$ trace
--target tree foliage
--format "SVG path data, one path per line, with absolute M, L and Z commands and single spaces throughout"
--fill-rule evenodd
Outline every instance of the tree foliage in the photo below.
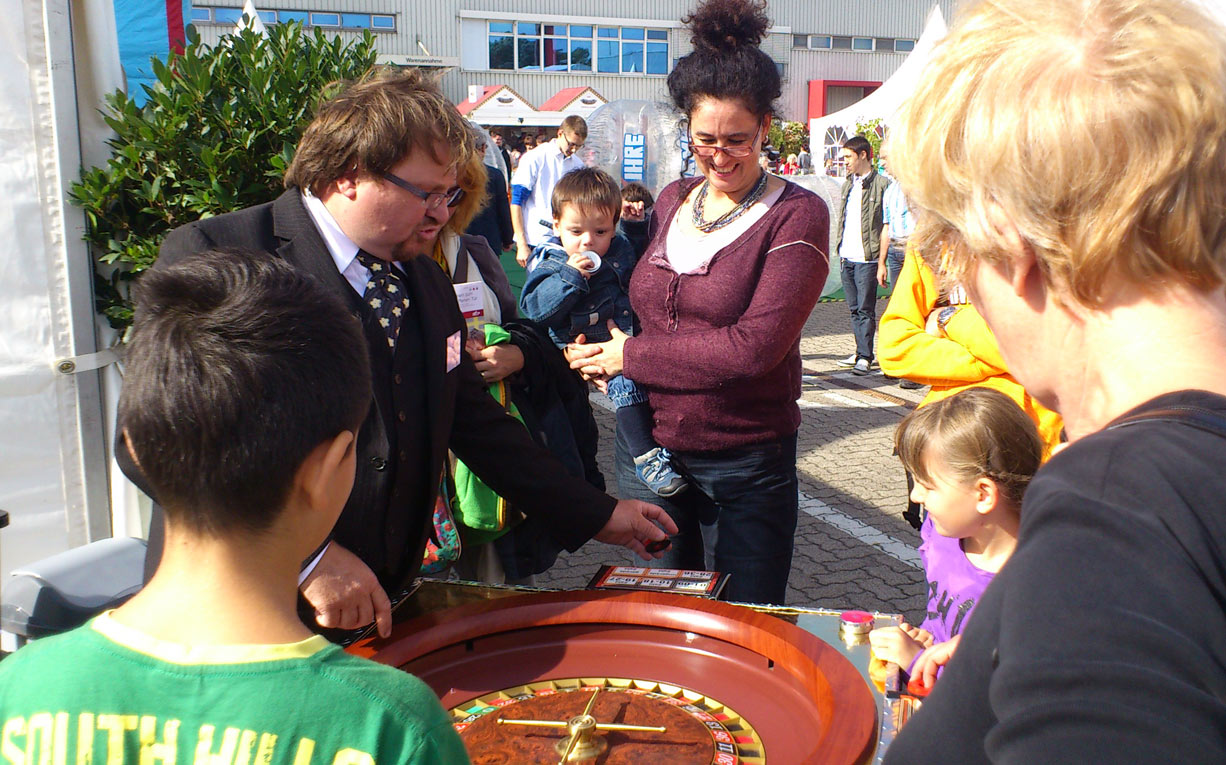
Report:
M 873 150 L 873 154 L 874 164 L 879 160 L 881 145 L 884 137 L 885 129 L 882 119 L 878 118 L 856 122 L 855 133 L 866 138 Z
M 247 30 L 224 36 L 216 46 L 205 46 L 190 26 L 186 50 L 152 62 L 156 83 L 145 89 L 149 100 L 141 107 L 121 91 L 106 96 L 105 119 L 116 134 L 108 143 L 113 153 L 105 167 L 91 168 L 71 190 L 72 201 L 87 214 L 87 240 L 91 243 L 97 267 L 95 282 L 96 307 L 119 330 L 129 325 L 133 314 L 127 292 L 133 279 L 155 262 L 160 242 L 171 227 L 271 200 L 280 193 L 282 177 L 302 132 L 331 82 L 359 77 L 376 63 L 374 39 L 370 33 L 348 44 L 317 29 L 311 35 L 294 23 L 269 26 L 267 37 Z
M 779 151 L 782 158 L 786 158 L 789 154 L 799 154 L 802 149 L 809 149 L 809 133 L 808 124 L 801 122 L 790 122 L 777 119 L 772 121 L 768 136 L 768 143 Z

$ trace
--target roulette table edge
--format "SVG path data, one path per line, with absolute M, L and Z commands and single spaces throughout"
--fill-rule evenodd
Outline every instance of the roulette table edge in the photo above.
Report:
M 730 646 L 738 655 L 757 655 L 813 708 L 818 725 L 805 733 L 812 739 L 815 762 L 861 763 L 870 761 L 878 741 L 878 708 L 876 698 L 859 670 L 837 648 L 783 619 L 744 606 L 691 597 L 647 592 L 567 591 L 517 594 L 434 610 L 396 625 L 389 639 L 366 639 L 350 647 L 352 653 L 413 671 L 424 679 L 448 706 L 449 688 L 428 670 L 452 649 L 494 636 L 514 634 L 526 642 L 547 630 L 585 628 L 634 629 L 646 634 L 697 636 Z M 484 683 L 482 693 L 536 679 L 515 675 L 516 667 L 508 665 L 506 674 L 497 669 Z M 611 675 L 634 677 L 634 667 L 614 667 Z M 723 702 L 736 707 L 737 698 L 721 698 Z M 740 710 L 749 718 L 754 710 Z

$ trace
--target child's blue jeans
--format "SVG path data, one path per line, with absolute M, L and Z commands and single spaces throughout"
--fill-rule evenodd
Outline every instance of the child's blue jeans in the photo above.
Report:
M 648 395 L 631 380 L 623 375 L 618 375 L 609 379 L 607 386 L 607 394 L 613 404 L 617 408 L 638 404 L 647 403 Z

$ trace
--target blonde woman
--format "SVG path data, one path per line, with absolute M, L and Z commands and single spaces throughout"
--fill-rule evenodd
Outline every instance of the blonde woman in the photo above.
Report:
M 604 479 L 596 464 L 597 432 L 587 399 L 587 387 L 572 372 L 544 329 L 519 321 L 516 299 L 499 259 L 483 237 L 462 233 L 490 199 L 485 193 L 488 169 L 479 150 L 457 164 L 457 185 L 466 192 L 454 209 L 435 246 L 433 256 L 454 284 L 481 283 L 483 319 L 495 329 L 477 337 L 470 336 L 465 348 L 493 396 L 524 423 L 538 444 L 547 447 L 569 474 L 604 490 Z M 464 548 L 455 567 L 461 578 L 501 584 L 534 584 L 533 576 L 551 567 L 561 547 L 552 542 L 547 530 L 499 496 L 461 462 L 453 462 L 453 478 Z M 474 139 L 480 147 L 483 136 Z
M 1226 357 L 1226 30 L 1197 3 L 1174 0 L 989 0 L 965 8 L 936 52 L 894 127 L 893 169 L 919 214 L 913 243 L 936 264 L 946 284 L 961 283 L 993 332 L 1010 371 L 1031 394 L 1063 416 L 1070 443 L 1039 471 L 1024 497 L 1016 553 L 987 589 L 940 683 L 888 751 L 886 763 L 947 762 L 1226 762 Z

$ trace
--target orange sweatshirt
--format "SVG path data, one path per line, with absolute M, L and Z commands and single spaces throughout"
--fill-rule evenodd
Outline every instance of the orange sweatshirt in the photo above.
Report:
M 909 248 L 898 281 L 881 320 L 878 342 L 878 362 L 884 373 L 932 386 L 921 406 L 974 386 L 990 387 L 1013 398 L 1035 422 L 1044 445 L 1045 459 L 1059 440 L 1063 425 L 1060 416 L 1035 400 L 1009 373 L 994 336 L 983 318 L 969 302 L 963 302 L 945 326 L 943 337 L 934 337 L 926 332 L 927 317 L 937 306 L 939 293 L 933 271 Z

